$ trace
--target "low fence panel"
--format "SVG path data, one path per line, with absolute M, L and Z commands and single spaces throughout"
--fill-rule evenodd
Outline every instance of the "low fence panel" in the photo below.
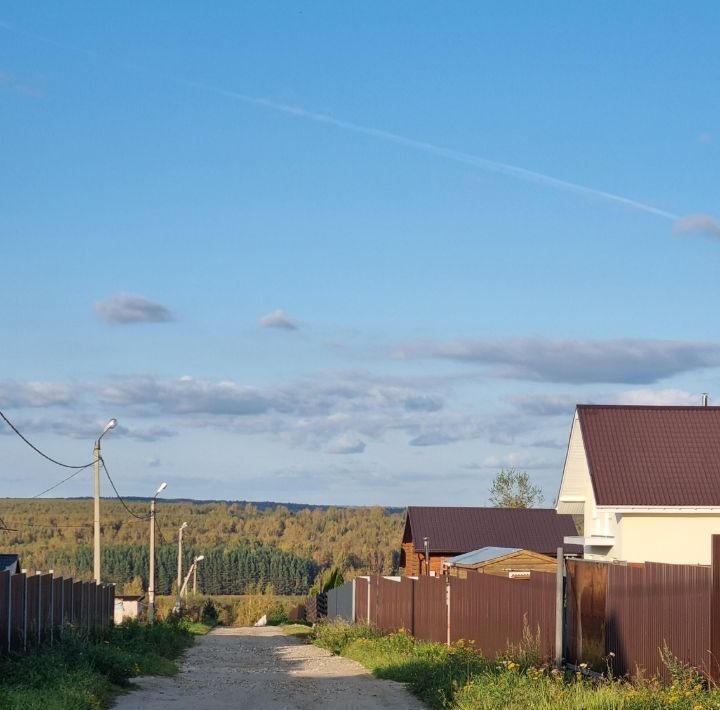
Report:
M 369 580 L 364 577 L 359 577 L 355 579 L 355 621 L 361 623 L 368 623 L 368 618 L 369 584 Z
M 368 589 L 369 599 L 368 605 L 369 611 L 369 616 L 368 620 L 371 625 L 378 626 L 378 616 L 380 603 L 379 599 L 380 577 L 376 576 L 371 576 L 369 579 Z
M 568 560 L 566 564 L 567 580 L 567 659 L 572 663 L 578 664 L 582 662 L 597 670 L 602 668 L 606 654 L 605 641 L 606 603 L 609 563 L 579 560 Z
M 661 658 L 661 651 L 665 647 L 681 661 L 708 672 L 710 668 L 710 595 L 711 567 L 647 563 L 643 566 L 609 565 L 605 615 L 605 656 L 613 665 L 614 673 L 620 674 L 641 672 L 650 676 L 657 675 L 669 682 L 670 675 Z
M 28 575 L 26 586 L 26 612 L 27 618 L 25 626 L 25 633 L 26 647 L 38 644 L 40 635 L 40 575 Z
M 82 615 L 83 599 L 83 581 L 77 581 L 73 583 L 73 600 L 72 623 L 79 628 L 82 627 L 83 621 Z
M 53 629 L 61 627 L 64 622 L 64 580 L 61 576 L 53 579 L 53 614 L 52 621 Z
M 312 595 L 307 598 L 305 602 L 306 612 L 306 617 L 309 622 L 314 623 L 318 621 L 317 610 L 317 595 Z
M 53 598 L 53 574 L 43 574 L 39 575 L 40 595 L 40 603 L 39 607 L 40 613 L 40 641 L 50 640 L 52 636 L 53 616 L 54 601 Z
M 462 640 L 472 641 L 483 654 L 491 658 L 506 651 L 510 645 L 520 645 L 528 632 L 539 639 L 541 653 L 550 658 L 554 656 L 555 622 L 555 575 L 533 572 L 528 580 L 516 580 L 485 574 L 469 575 L 467 579 L 449 577 L 450 593 L 450 642 Z
M 53 643 L 55 633 L 63 624 L 76 622 L 79 627 L 97 630 L 108 626 L 114 612 L 114 585 L 91 582 L 78 582 L 60 577 L 55 578 L 52 573 L 28 575 L 24 573 L 14 574 L 4 571 L 0 575 L 0 654 L 8 650 L 26 650 L 44 642 Z
M 422 576 L 413 581 L 413 605 L 414 615 L 412 627 L 414 637 L 420 640 L 447 643 L 448 610 L 447 603 L 447 586 L 445 578 Z
M 71 579 L 63 579 L 63 623 L 73 623 L 73 602 L 74 580 L 70 578 Z
M 11 648 L 14 650 L 21 650 L 25 648 L 26 642 L 27 575 L 23 573 L 12 575 L 11 580 Z
M 81 628 L 89 629 L 91 625 L 91 596 L 90 598 L 91 590 L 91 582 L 81 582 L 82 594 Z
M 9 571 L 2 571 L 0 574 L 0 652 L 4 652 L 10 650 L 11 624 L 11 576 Z
M 377 625 L 382 631 L 393 632 L 403 628 L 411 634 L 413 633 L 413 609 L 414 605 L 413 580 L 406 577 L 394 578 L 387 578 L 381 577 L 378 581 L 378 594 Z
M 328 591 L 327 595 L 328 601 L 328 618 L 332 620 L 339 619 L 343 619 L 349 621 L 354 621 L 354 610 L 353 606 L 354 596 L 354 583 L 351 581 L 340 586 Z

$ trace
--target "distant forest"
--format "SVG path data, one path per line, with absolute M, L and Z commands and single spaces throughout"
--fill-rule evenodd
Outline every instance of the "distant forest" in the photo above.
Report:
M 198 581 L 203 592 L 212 594 L 239 594 L 270 589 L 279 594 L 304 594 L 319 574 L 337 565 L 347 578 L 364 573 L 392 574 L 397 572 L 404 516 L 398 509 L 306 506 L 287 506 L 269 503 L 158 501 L 157 591 L 169 594 L 176 579 L 177 530 L 185 520 L 189 523 L 183 534 L 185 570 L 195 554 L 206 558 L 198 567 Z M 20 553 L 22 566 L 30 570 L 53 570 L 64 575 L 88 578 L 92 573 L 92 499 L 0 499 L 0 552 Z M 101 500 L 103 577 L 121 586 L 147 586 L 149 521 L 143 518 L 150 512 L 148 501 L 128 500 L 129 513 L 116 498 Z

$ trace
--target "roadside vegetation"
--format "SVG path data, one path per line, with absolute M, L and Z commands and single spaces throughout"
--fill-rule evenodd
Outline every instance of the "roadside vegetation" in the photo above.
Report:
M 277 595 L 273 593 L 271 586 L 267 592 L 243 595 L 222 595 L 214 596 L 204 595 L 190 596 L 187 605 L 184 604 L 184 614 L 189 618 L 195 620 L 210 620 L 210 615 L 214 615 L 214 624 L 229 626 L 251 626 L 263 616 L 267 616 L 268 624 L 275 625 L 286 623 L 292 615 L 292 610 L 305 602 L 306 598 L 302 596 Z M 176 604 L 176 597 L 165 596 L 156 598 L 158 613 L 162 616 L 167 616 Z
M 459 643 L 451 647 L 441 644 L 416 641 L 403 632 L 385 635 L 371 626 L 332 622 L 315 625 L 312 636 L 314 643 L 334 653 L 360 662 L 378 677 L 406 683 L 411 692 L 434 709 L 480 710 L 494 708 L 529 708 L 536 709 L 567 708 L 573 710 L 645 710 L 649 708 L 672 708 L 680 710 L 720 709 L 720 690 L 709 690 L 698 672 L 678 662 L 665 648 L 663 658 L 673 678 L 672 685 L 664 686 L 656 679 L 644 681 L 587 678 L 580 673 L 555 670 L 542 660 L 535 640 L 528 633 L 523 643 L 496 659 L 486 659 L 471 644 Z
M 173 676 L 178 670 L 176 659 L 193 643 L 193 634 L 186 622 L 175 620 L 157 622 L 151 626 L 130 620 L 96 635 L 70 628 L 63 630 L 53 644 L 0 659 L 0 708 L 11 710 L 93 710 L 109 707 L 113 697 L 127 687 L 132 677 L 143 675 Z M 198 633 L 211 627 L 198 623 L 193 630 Z

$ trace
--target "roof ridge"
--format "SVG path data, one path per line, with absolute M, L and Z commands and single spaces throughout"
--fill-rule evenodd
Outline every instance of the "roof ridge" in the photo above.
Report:
M 720 411 L 720 406 L 710 405 L 639 405 L 612 404 L 577 404 L 576 409 L 616 409 L 639 410 L 647 409 L 650 410 L 691 410 L 714 411 Z

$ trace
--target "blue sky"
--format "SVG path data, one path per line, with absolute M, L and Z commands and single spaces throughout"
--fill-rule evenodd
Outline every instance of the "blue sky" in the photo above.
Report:
M 0 310 L 0 407 L 29 437 L 53 456 L 76 464 L 90 460 L 93 439 L 109 416 L 122 425 L 104 439 L 104 455 L 122 493 L 143 496 L 167 479 L 169 496 L 360 504 L 484 504 L 493 475 L 504 465 L 525 469 L 543 486 L 549 505 L 556 493 L 575 402 L 698 404 L 701 391 L 720 403 L 720 344 L 718 340 L 720 63 L 715 44 L 720 8 L 716 3 L 589 4 L 273 3 L 154 3 L 128 7 L 71 3 L 0 3 L 0 245 L 4 309 Z M 3 494 L 30 496 L 64 476 L 14 437 L 1 436 Z M 68 495 L 90 494 L 90 477 L 84 472 L 57 491 Z

